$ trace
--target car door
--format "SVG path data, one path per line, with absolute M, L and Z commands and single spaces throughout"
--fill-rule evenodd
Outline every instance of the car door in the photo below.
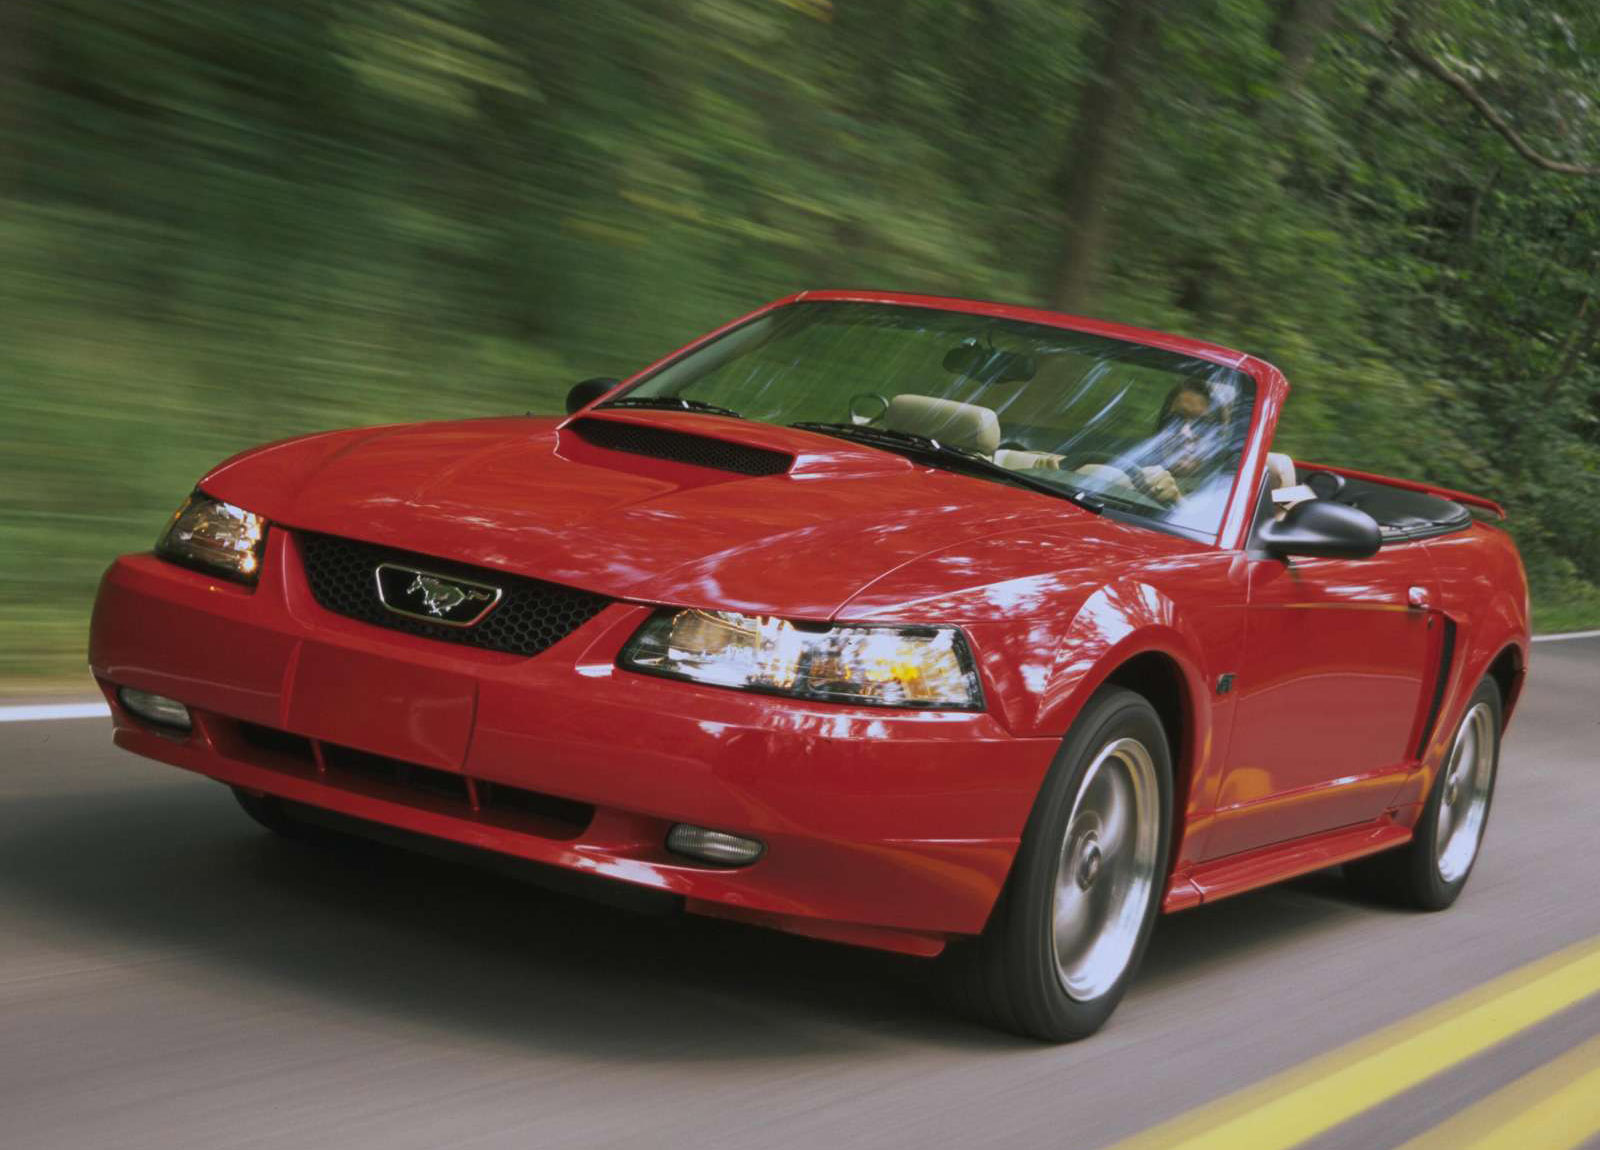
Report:
M 1220 857 L 1330 829 L 1372 820 L 1383 812 L 1414 752 L 1441 630 L 1428 604 L 1434 594 L 1434 573 L 1425 543 L 1394 542 L 1365 559 L 1250 558 L 1243 659 L 1234 676 L 1235 718 L 1222 769 L 1213 831 L 1205 847 L 1206 857 Z

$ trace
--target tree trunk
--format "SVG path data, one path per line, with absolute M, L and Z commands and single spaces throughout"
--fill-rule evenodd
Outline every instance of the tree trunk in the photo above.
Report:
M 0 0 L 0 197 L 15 194 L 22 186 L 25 165 L 24 142 L 27 137 L 28 103 L 34 95 L 30 86 L 35 78 L 32 73 L 32 38 L 33 6 L 30 0 Z
M 1280 0 L 1275 21 L 1270 36 L 1270 42 L 1281 58 L 1278 86 L 1283 95 L 1293 95 L 1302 84 L 1314 61 L 1320 41 L 1331 25 L 1338 0 Z
M 1371 157 L 1374 131 L 1380 120 L 1381 107 L 1386 97 L 1394 75 L 1386 68 L 1374 72 L 1367 84 L 1364 100 L 1356 116 L 1358 134 L 1357 145 L 1364 156 Z M 1420 21 L 1425 18 L 1434 0 L 1398 0 L 1391 15 L 1387 42 L 1397 42 L 1406 40 Z
M 1474 187 L 1462 235 L 1464 251 L 1463 259 L 1470 258 L 1476 247 L 1480 230 L 1483 205 L 1498 180 L 1501 169 L 1497 164 L 1487 179 L 1481 184 Z
M 1085 83 L 1060 178 L 1065 237 L 1057 264 L 1050 302 L 1057 310 L 1079 310 L 1090 297 L 1109 226 L 1108 197 L 1124 142 L 1133 134 L 1137 94 L 1133 81 L 1135 64 L 1142 41 L 1154 31 L 1154 16 L 1159 0 L 1112 0 L 1103 28 L 1104 41 L 1095 75 Z

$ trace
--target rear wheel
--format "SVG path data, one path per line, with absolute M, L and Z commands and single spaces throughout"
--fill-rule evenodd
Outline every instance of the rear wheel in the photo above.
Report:
M 996 1027 L 1049 1042 L 1084 1038 L 1102 1026 L 1122 996 L 1145 950 L 1159 904 L 1170 835 L 1172 769 L 1165 735 L 1155 710 L 1141 695 L 1110 686 L 1093 697 L 1068 736 L 1046 780 L 1024 833 L 1010 879 L 983 936 L 952 948 L 944 963 L 958 1007 Z
M 1345 866 L 1347 876 L 1360 890 L 1385 901 L 1430 911 L 1449 907 L 1461 893 L 1476 861 L 1490 810 L 1497 773 L 1502 718 L 1499 688 L 1493 679 L 1486 677 L 1477 687 L 1456 730 L 1452 746 L 1436 779 L 1408 846 Z

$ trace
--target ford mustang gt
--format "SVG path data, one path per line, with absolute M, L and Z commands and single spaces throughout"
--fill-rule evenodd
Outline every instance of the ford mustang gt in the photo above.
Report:
M 1496 503 L 1456 491 L 1289 459 L 1271 446 L 1289 384 L 1263 360 L 1202 342 L 1043 311 L 922 296 L 809 291 L 756 310 L 624 381 L 588 380 L 572 389 L 565 418 L 507 417 L 325 432 L 249 450 L 202 476 L 151 552 L 119 557 L 103 577 L 89 651 L 123 748 L 227 783 L 256 820 L 286 835 L 339 829 L 523 860 L 557 885 L 937 960 L 960 1006 L 997 1026 L 1048 1040 L 1077 1039 L 1102 1025 L 1133 977 L 1156 917 L 1338 863 L 1367 891 L 1424 909 L 1449 906 L 1469 878 L 1490 810 L 1500 741 L 1524 677 L 1529 625 L 1525 577 Z

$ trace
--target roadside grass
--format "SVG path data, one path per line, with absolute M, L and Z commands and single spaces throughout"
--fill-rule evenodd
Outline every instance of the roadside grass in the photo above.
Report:
M 1532 628 L 1535 635 L 1560 633 L 1600 629 L 1600 594 L 1569 602 L 1544 603 L 1535 601 L 1532 607 Z
M 37 302 L 0 293 L 0 474 L 0 693 L 78 692 L 91 687 L 85 668 L 89 617 L 100 575 L 117 554 L 150 549 L 173 511 L 207 470 L 238 450 L 267 441 L 326 428 L 559 411 L 570 384 L 611 367 L 599 354 L 577 366 L 566 358 L 507 340 L 467 339 L 434 345 L 408 359 L 395 354 L 378 363 L 369 349 L 335 336 L 261 349 L 253 361 L 241 359 L 231 333 L 196 330 L 180 341 L 158 326 L 108 318 L 95 325 L 74 323 L 64 339 L 60 314 Z M 278 380 L 272 389 L 258 386 L 257 378 Z

